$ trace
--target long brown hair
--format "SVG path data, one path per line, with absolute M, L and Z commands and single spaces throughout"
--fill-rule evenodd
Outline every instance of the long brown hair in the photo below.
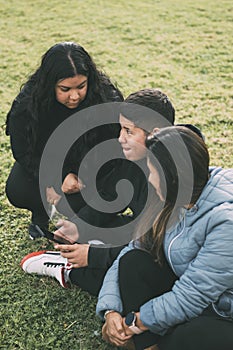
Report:
M 143 247 L 151 253 L 157 261 L 161 263 L 163 259 L 163 243 L 166 230 L 179 220 L 177 216 L 180 208 L 186 206 L 195 204 L 208 180 L 209 168 L 209 154 L 206 146 L 203 140 L 195 133 L 185 127 L 179 126 L 173 126 L 162 129 L 158 132 L 147 138 L 146 143 L 148 150 L 148 160 L 152 166 L 156 169 L 159 175 L 161 193 L 164 200 L 162 209 L 152 214 L 153 209 L 158 208 L 158 198 L 156 205 L 152 200 L 147 212 L 139 226 L 137 232 L 142 228 L 147 227 L 147 232 L 139 237 Z M 151 226 L 151 218 L 148 219 L 150 214 L 154 220 Z

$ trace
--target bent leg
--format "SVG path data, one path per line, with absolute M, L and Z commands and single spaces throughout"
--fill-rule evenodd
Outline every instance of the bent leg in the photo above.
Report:
M 88 260 L 89 265 L 88 267 L 72 269 L 69 275 L 69 278 L 72 284 L 79 286 L 82 289 L 86 291 L 95 296 L 99 296 L 98 295 L 103 283 L 103 280 L 107 271 L 120 252 L 124 247 L 112 247 L 106 248 L 102 247 L 93 247 L 93 246 L 89 249 L 89 253 Z
M 30 178 L 25 170 L 21 167 L 19 163 L 15 162 L 6 183 L 6 194 L 8 199 L 13 206 L 24 209 L 29 209 L 32 213 L 32 221 L 38 225 L 42 226 L 48 222 L 48 216 L 45 209 L 42 201 L 39 187 L 38 183 Z
M 150 254 L 144 251 L 136 249 L 128 252 L 120 259 L 119 266 L 119 281 L 121 297 L 123 303 L 124 315 L 131 311 L 139 311 L 141 305 L 153 298 L 162 294 L 171 289 L 174 283 L 177 278 L 169 266 L 166 262 L 161 266 L 155 262 Z M 136 349 L 140 350 L 155 344 L 158 342 L 159 336 L 148 331 L 133 337 Z
M 125 314 L 133 310 L 135 311 L 139 310 L 140 306 L 149 300 L 166 292 L 171 289 L 174 283 L 177 278 L 165 260 L 162 266 L 161 266 L 153 260 L 152 256 L 148 253 L 138 249 L 127 252 L 120 260 L 119 270 L 120 291 L 123 303 L 124 314 Z
M 86 291 L 92 295 L 97 296 L 98 296 L 100 290 L 102 286 L 105 275 L 107 271 L 107 267 L 106 269 L 96 269 L 85 267 L 83 268 L 78 268 L 72 269 L 69 275 L 70 282 L 75 285 L 76 285 L 82 289 L 82 290 Z

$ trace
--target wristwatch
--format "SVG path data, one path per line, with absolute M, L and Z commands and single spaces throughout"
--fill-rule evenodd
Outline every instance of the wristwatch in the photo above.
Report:
M 125 318 L 125 323 L 129 328 L 130 329 L 132 330 L 134 334 L 139 334 L 143 333 L 143 332 L 140 328 L 136 326 L 136 318 L 137 320 L 136 314 L 133 310 L 132 312 L 128 313 Z

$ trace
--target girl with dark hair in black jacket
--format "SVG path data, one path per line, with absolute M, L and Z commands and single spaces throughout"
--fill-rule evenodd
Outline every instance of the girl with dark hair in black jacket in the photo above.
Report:
M 121 92 L 113 85 L 108 77 L 98 69 L 90 56 L 82 46 L 72 42 L 62 42 L 51 47 L 42 57 L 41 65 L 31 76 L 21 90 L 19 94 L 15 99 L 7 116 L 6 125 L 6 134 L 10 135 L 12 152 L 16 160 L 7 181 L 6 188 L 6 193 L 9 200 L 16 207 L 27 209 L 33 213 L 29 232 L 31 238 L 36 238 L 35 224 L 45 228 L 48 223 L 48 215 L 43 203 L 56 204 L 61 197 L 66 197 L 73 211 L 77 212 L 83 204 L 80 193 L 81 184 L 77 176 L 77 169 L 79 162 L 87 151 L 97 142 L 107 138 L 117 137 L 119 130 L 117 124 L 109 124 L 102 127 L 101 132 L 96 129 L 83 135 L 72 147 L 66 159 L 63 173 L 62 186 L 57 186 L 52 182 L 47 184 L 47 188 L 40 190 L 39 185 L 39 170 L 42 153 L 49 138 L 56 128 L 71 115 L 90 106 L 107 102 L 119 102 L 123 100 Z M 45 202 L 42 198 L 41 194 L 45 196 Z

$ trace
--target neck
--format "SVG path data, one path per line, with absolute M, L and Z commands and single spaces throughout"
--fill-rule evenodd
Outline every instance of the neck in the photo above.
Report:
M 192 202 L 191 204 L 185 205 L 184 204 L 184 208 L 189 209 L 191 209 L 194 205 Z

